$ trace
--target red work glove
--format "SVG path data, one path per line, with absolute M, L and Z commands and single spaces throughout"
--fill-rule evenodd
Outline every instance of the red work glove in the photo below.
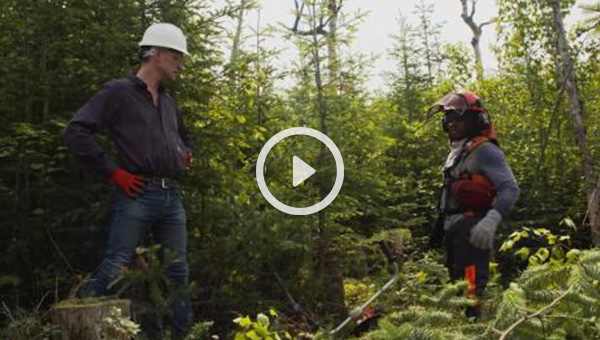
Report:
M 184 165 L 186 169 L 189 169 L 193 161 L 193 159 L 192 152 L 188 150 L 184 155 Z
M 112 178 L 112 182 L 122 190 L 129 198 L 133 198 L 137 195 L 143 193 L 146 185 L 146 181 L 143 177 L 132 174 L 122 169 L 119 168 L 113 172 Z

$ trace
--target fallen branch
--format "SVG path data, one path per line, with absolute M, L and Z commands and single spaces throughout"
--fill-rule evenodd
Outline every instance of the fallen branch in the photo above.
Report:
M 573 287 L 571 287 L 558 297 L 547 306 L 529 315 L 524 316 L 518 320 L 504 331 L 501 332 L 499 340 L 503 340 L 517 327 L 521 324 L 531 319 L 539 316 L 551 308 L 555 306 L 571 292 Z

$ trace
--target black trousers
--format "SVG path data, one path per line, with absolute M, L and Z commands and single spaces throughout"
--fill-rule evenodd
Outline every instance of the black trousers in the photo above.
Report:
M 481 218 L 464 218 L 453 224 L 445 233 L 446 263 L 452 281 L 467 279 L 470 284 L 468 295 L 471 296 L 482 297 L 489 277 L 489 272 L 490 250 L 484 250 L 474 247 L 469 240 L 471 230 Z

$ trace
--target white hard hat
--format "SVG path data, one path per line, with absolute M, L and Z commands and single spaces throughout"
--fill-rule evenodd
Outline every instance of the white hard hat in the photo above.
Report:
M 167 23 L 155 23 L 146 29 L 142 39 L 139 43 L 139 46 L 154 46 L 168 48 L 179 51 L 187 55 L 188 55 L 186 38 L 181 30 L 173 24 Z

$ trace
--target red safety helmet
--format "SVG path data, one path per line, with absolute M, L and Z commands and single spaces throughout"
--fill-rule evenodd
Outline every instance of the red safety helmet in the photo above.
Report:
M 468 91 L 462 91 L 464 92 L 451 93 L 447 94 L 428 110 L 428 117 L 439 112 L 451 111 L 456 111 L 462 115 L 468 111 L 475 112 L 487 112 L 480 98 L 472 92 Z
M 462 116 L 466 113 L 470 113 L 474 114 L 476 123 L 481 135 L 485 136 L 494 141 L 497 139 L 496 134 L 491 122 L 490 116 L 481 99 L 475 94 L 469 91 L 462 91 L 460 92 L 447 94 L 428 110 L 427 116 L 430 117 L 439 112 L 447 112 L 454 111 Z M 447 131 L 447 125 L 444 116 L 443 124 L 444 130 Z

